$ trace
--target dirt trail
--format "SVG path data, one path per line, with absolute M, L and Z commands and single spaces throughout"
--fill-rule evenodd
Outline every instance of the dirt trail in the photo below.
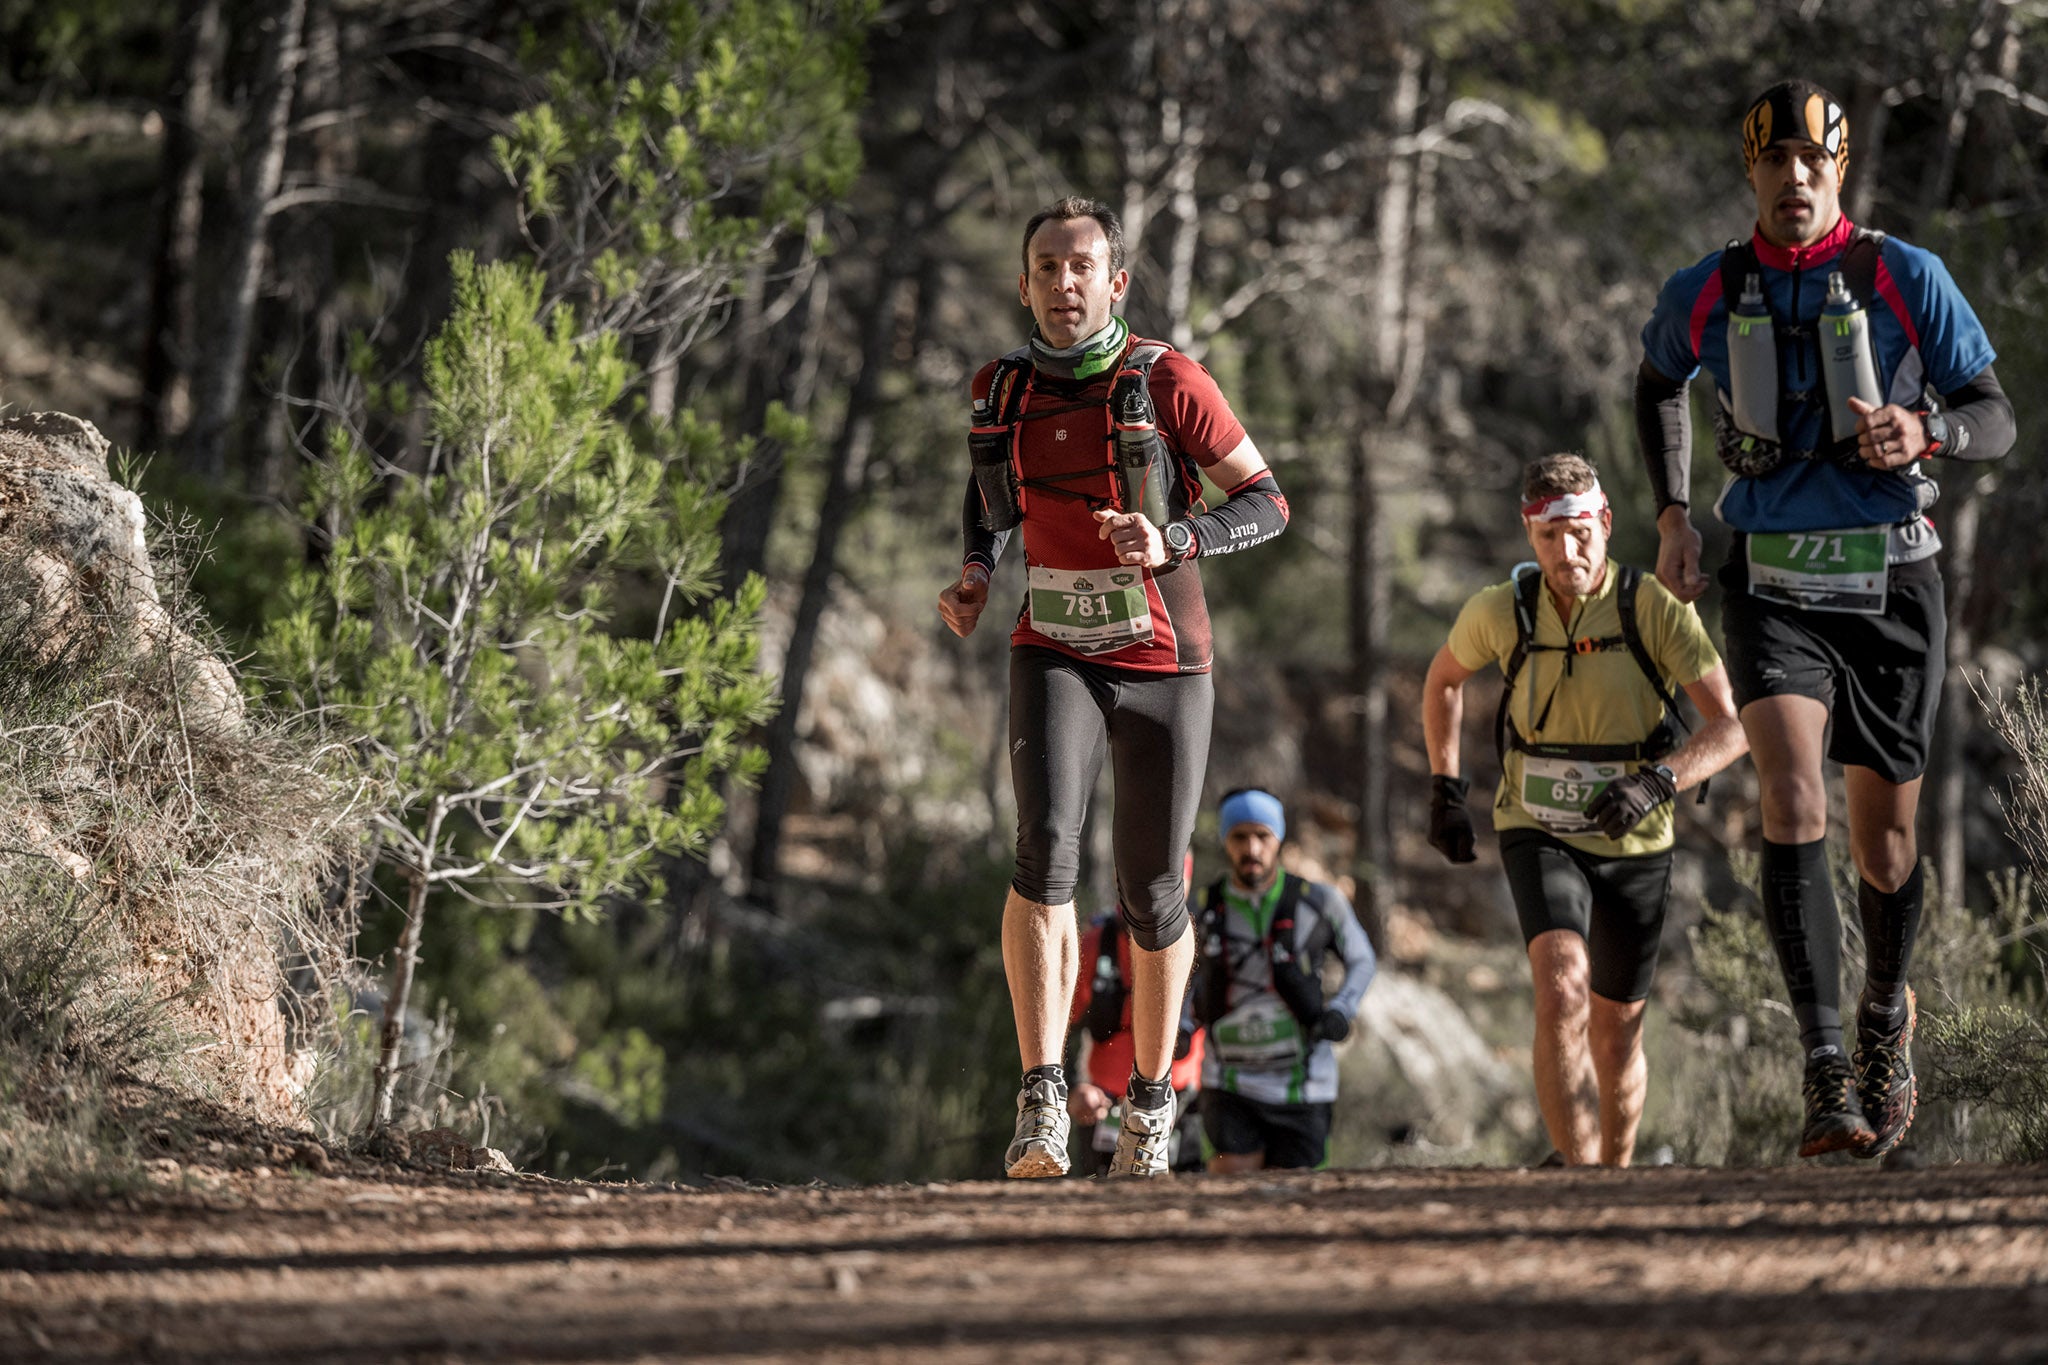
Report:
M 1382 1171 L 1184 1179 L 1141 1186 L 1074 1181 L 702 1192 L 512 1180 L 401 1184 L 354 1179 L 234 1176 L 165 1204 L 81 1212 L 0 1202 L 0 1361 L 630 1361 L 674 1358 L 965 1361 L 1363 1360 L 1380 1361 L 2048 1361 L 2048 1168 L 1976 1168 L 1883 1172 L 1860 1167 L 1771 1172 Z

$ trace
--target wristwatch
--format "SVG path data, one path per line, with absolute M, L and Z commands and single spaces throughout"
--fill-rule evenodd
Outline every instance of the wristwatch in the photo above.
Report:
M 1674 771 L 1668 765 L 1662 762 L 1658 762 L 1648 765 L 1649 769 L 1663 775 L 1675 793 L 1677 789 L 1677 784 Z
M 1950 448 L 1954 437 L 1953 429 L 1946 415 L 1937 408 L 1931 406 L 1928 410 L 1920 412 L 1927 443 L 1921 458 L 1930 458 L 1939 454 L 1952 454 L 1957 453 Z
M 1193 557 L 1196 549 L 1196 539 L 1190 524 L 1184 519 L 1170 522 L 1160 528 L 1169 563 L 1178 563 Z

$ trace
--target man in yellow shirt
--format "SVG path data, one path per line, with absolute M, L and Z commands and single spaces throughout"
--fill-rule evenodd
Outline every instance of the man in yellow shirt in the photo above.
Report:
M 1669 893 L 1675 793 L 1699 784 L 1747 752 L 1727 674 L 1694 609 L 1651 578 L 1606 559 L 1613 517 L 1590 462 L 1560 453 L 1534 461 L 1524 470 L 1523 521 L 1538 567 L 1472 596 L 1431 665 L 1424 688 L 1423 725 L 1433 775 L 1429 841 L 1455 863 L 1475 860 L 1459 746 L 1465 681 L 1488 664 L 1499 664 L 1508 680 L 1498 724 L 1503 776 L 1494 801 L 1494 826 L 1533 969 L 1537 1018 L 1533 1057 L 1539 1105 L 1553 1143 L 1566 1164 L 1629 1165 L 1646 1087 L 1641 1028 Z M 1703 717 L 1682 745 L 1675 740 L 1678 717 L 1666 678 L 1682 687 Z

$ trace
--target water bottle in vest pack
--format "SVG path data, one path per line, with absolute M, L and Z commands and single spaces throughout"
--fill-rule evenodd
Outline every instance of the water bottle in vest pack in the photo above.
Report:
M 1738 431 L 1773 442 L 1778 439 L 1779 360 L 1775 325 L 1763 295 L 1760 274 L 1747 274 L 1742 293 L 1728 314 L 1726 333 L 1733 419 Z
M 1821 362 L 1831 415 L 1832 435 L 1839 441 L 1855 439 L 1858 419 L 1846 400 L 1854 396 L 1875 407 L 1883 402 L 1876 375 L 1867 312 L 1849 291 L 1843 272 L 1837 270 L 1829 275 L 1827 292 L 1820 319 Z
M 1115 439 L 1116 479 L 1122 512 L 1141 512 L 1157 527 L 1170 521 L 1166 490 L 1166 450 L 1157 430 L 1156 418 L 1143 377 L 1137 371 L 1127 370 L 1118 375 L 1111 398 Z

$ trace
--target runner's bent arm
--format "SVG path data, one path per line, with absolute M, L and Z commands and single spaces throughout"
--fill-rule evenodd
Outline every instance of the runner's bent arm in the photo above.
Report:
M 1874 407 L 1851 397 L 1850 406 L 1858 415 L 1859 454 L 1874 469 L 1899 469 L 1935 455 L 1967 462 L 1985 462 L 2004 456 L 2017 436 L 2011 404 L 1989 365 L 1956 390 L 1941 395 L 1942 405 L 1936 412 L 1923 413 L 1893 403 Z
M 1639 445 L 1655 498 L 1660 539 L 1656 576 L 1681 601 L 1694 601 L 1705 591 L 1707 580 L 1700 570 L 1701 541 L 1689 515 L 1691 434 L 1688 381 L 1669 378 L 1646 358 L 1638 368 L 1634 404 Z
M 1463 712 L 1463 685 L 1474 674 L 1459 662 L 1446 644 L 1440 648 L 1430 665 L 1424 685 L 1422 715 L 1427 757 L 1432 775 L 1456 777 L 1460 772 L 1460 736 Z
M 975 480 L 969 475 L 963 511 L 963 566 L 960 578 L 941 591 L 938 608 L 949 629 L 961 637 L 971 634 L 987 601 L 988 583 L 1008 541 L 1011 532 L 989 532 L 980 525 L 981 499 Z
M 1229 453 L 1202 471 L 1228 495 L 1223 505 L 1197 516 L 1182 519 L 1193 533 L 1188 551 L 1177 558 L 1169 553 L 1158 528 L 1140 513 L 1096 512 L 1100 537 L 1113 541 L 1122 562 L 1156 568 L 1183 559 L 1229 553 L 1261 544 L 1282 534 L 1289 521 L 1289 506 L 1261 455 L 1248 435 Z
M 1332 946 L 1336 949 L 1345 965 L 1344 981 L 1336 994 L 1325 1007 L 1338 1012 L 1348 1019 L 1355 1017 L 1363 996 L 1376 971 L 1376 957 L 1369 938 L 1363 930 L 1349 901 L 1334 887 L 1325 886 L 1326 897 L 1316 908 L 1328 921 L 1333 932 Z
M 1682 687 L 1701 715 L 1701 723 L 1679 749 L 1663 760 L 1671 770 L 1678 791 L 1688 790 L 1725 768 L 1748 752 L 1748 741 L 1737 714 L 1725 666 L 1716 666 L 1697 681 Z
M 1958 390 L 1942 395 L 1952 433 L 1950 440 L 1933 453 L 1939 456 L 1974 462 L 2001 458 L 2009 452 L 2017 436 L 2013 408 L 1992 368 L 1988 365 Z

